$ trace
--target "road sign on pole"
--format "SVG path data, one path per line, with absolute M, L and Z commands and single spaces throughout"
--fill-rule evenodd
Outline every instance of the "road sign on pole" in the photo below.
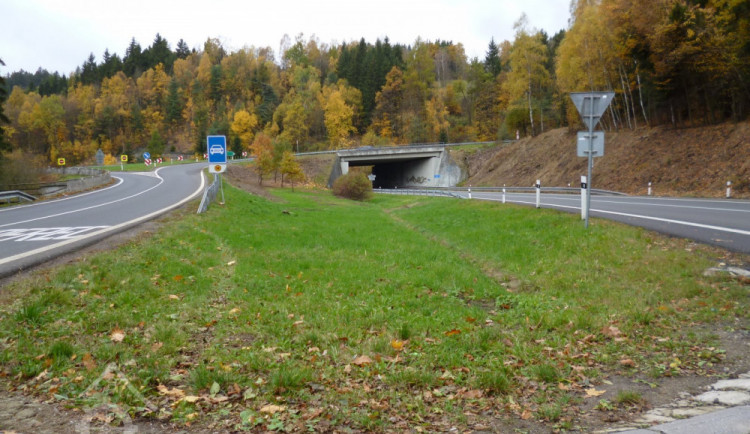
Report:
M 209 163 L 216 164 L 216 163 L 223 164 L 227 164 L 227 155 L 226 136 L 207 136 L 207 150 Z
M 585 227 L 588 228 L 589 221 L 590 199 L 592 180 L 592 171 L 594 151 L 594 128 L 599 122 L 603 114 L 611 102 L 614 96 L 614 92 L 576 92 L 569 94 L 572 100 L 588 129 L 587 139 L 588 143 L 588 150 L 587 154 L 588 160 L 588 170 L 586 194 L 586 202 Z M 602 155 L 603 153 L 603 135 L 602 137 Z
M 588 132 L 577 132 L 577 157 L 587 157 L 589 154 L 589 141 L 592 140 L 592 147 L 593 152 L 592 156 L 596 157 L 600 157 L 604 155 L 604 131 L 593 131 L 593 137 L 590 137 Z
M 57 162 L 59 166 L 64 166 L 66 165 L 66 161 L 65 158 L 59 158 L 58 157 Z
M 614 96 L 614 92 L 576 92 L 569 94 L 572 100 L 589 131 L 593 131 L 593 129 L 599 122 L 604 112 L 610 104 Z
M 142 155 L 144 159 L 144 160 L 152 158 L 151 157 L 151 156 L 149 152 L 144 152 Z

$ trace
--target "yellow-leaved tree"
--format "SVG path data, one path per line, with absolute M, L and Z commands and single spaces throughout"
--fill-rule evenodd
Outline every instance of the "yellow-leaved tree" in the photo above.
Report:
M 285 179 L 291 183 L 292 187 L 292 191 L 294 191 L 294 186 L 295 182 L 304 182 L 305 176 L 299 163 L 294 154 L 290 151 L 284 151 L 282 157 L 280 165 L 280 169 L 282 176 L 282 188 Z
M 257 117 L 254 113 L 250 113 L 246 110 L 243 109 L 236 112 L 234 115 L 233 121 L 230 127 L 231 131 L 235 137 L 239 138 L 243 150 L 249 149 L 252 143 L 255 131 L 258 125 L 258 121 Z
M 352 123 L 354 111 L 351 107 L 347 105 L 341 93 L 338 89 L 333 89 L 323 93 L 323 106 L 325 114 L 325 125 L 331 149 L 340 149 L 348 147 L 350 134 L 355 130 Z
M 510 71 L 503 86 L 508 93 L 511 106 L 525 106 L 528 111 L 531 133 L 532 135 L 536 134 L 534 119 L 534 107 L 541 95 L 541 89 L 549 84 L 549 74 L 545 66 L 547 59 L 547 49 L 542 40 L 540 32 L 530 32 L 527 28 L 525 13 L 515 25 L 516 35 L 509 58 L 510 66 Z

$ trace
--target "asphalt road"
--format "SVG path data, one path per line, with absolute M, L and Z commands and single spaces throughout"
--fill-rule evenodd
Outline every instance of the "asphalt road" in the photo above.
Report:
M 106 188 L 65 198 L 0 209 L 0 276 L 8 275 L 86 245 L 160 215 L 197 197 L 203 189 L 205 181 L 201 171 L 207 165 L 198 163 L 169 166 L 164 166 L 153 172 L 112 172 L 116 183 Z
M 679 237 L 691 239 L 737 252 L 750 253 L 750 200 L 716 199 L 667 198 L 644 196 L 609 196 L 591 195 L 591 218 L 597 217 L 609 219 Z M 580 214 L 581 202 L 580 194 L 541 194 L 541 206 Z M 535 193 L 506 193 L 506 202 L 533 206 L 537 205 Z M 502 193 L 488 192 L 473 192 L 471 198 L 496 201 L 502 201 Z M 466 197 L 467 192 L 460 192 L 462 196 Z

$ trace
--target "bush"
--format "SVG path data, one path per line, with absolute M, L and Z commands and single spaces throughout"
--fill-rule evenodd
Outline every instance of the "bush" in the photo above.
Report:
M 352 171 L 343 176 L 339 177 L 333 184 L 333 191 L 334 195 L 345 198 L 362 201 L 367 200 L 372 197 L 373 191 L 371 182 L 363 172 L 356 172 Z

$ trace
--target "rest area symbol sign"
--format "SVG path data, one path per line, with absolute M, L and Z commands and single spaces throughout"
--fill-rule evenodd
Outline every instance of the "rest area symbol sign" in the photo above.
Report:
M 226 136 L 207 136 L 207 150 L 209 163 L 227 164 L 227 157 Z

